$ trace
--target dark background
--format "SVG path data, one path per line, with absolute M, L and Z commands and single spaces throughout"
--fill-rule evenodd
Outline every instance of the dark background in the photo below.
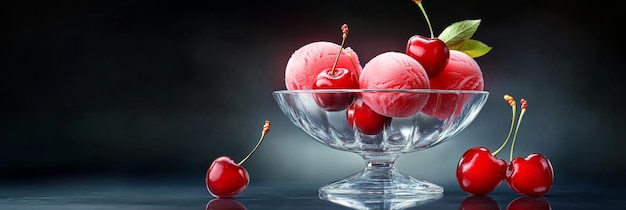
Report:
M 1 40 L 0 75 L 2 91 L 0 118 L 0 180 L 8 183 L 26 180 L 71 180 L 95 178 L 126 178 L 155 179 L 179 177 L 203 182 L 205 173 L 212 160 L 221 155 L 228 155 L 239 161 L 252 149 L 258 139 L 264 120 L 272 120 L 272 129 L 261 147 L 244 166 L 256 181 L 300 180 L 329 182 L 359 171 L 364 166 L 359 156 L 326 148 L 295 128 L 279 110 L 271 95 L 272 90 L 284 89 L 284 67 L 292 52 L 306 43 L 323 40 L 341 43 L 340 25 L 348 22 L 350 34 L 346 43 L 358 53 L 362 65 L 377 54 L 387 51 L 404 51 L 408 37 L 417 34 L 428 35 L 428 28 L 417 6 L 409 0 L 381 1 L 114 1 L 21 1 L 3 2 L 0 6 Z M 428 1 L 424 2 L 436 35 L 453 22 L 468 19 L 483 19 L 474 38 L 494 47 L 490 53 L 477 59 L 485 78 L 485 89 L 492 93 L 482 112 L 466 130 L 446 143 L 428 150 L 408 154 L 397 160 L 398 170 L 438 183 L 449 184 L 454 182 L 454 169 L 461 154 L 470 147 L 481 145 L 495 150 L 506 136 L 510 120 L 510 109 L 501 98 L 504 93 L 529 100 L 529 107 L 518 135 L 515 156 L 524 156 L 531 152 L 539 152 L 549 157 L 555 169 L 556 182 L 607 184 L 626 175 L 626 160 L 623 156 L 624 139 L 617 131 L 624 128 L 621 82 L 624 44 L 620 29 L 623 19 L 617 3 L 604 1 L 576 3 L 569 1 L 514 2 L 490 0 L 458 1 Z M 508 146 L 500 157 L 508 160 Z

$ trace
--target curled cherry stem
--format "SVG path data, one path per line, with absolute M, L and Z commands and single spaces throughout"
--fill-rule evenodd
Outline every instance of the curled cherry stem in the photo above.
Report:
M 270 121 L 266 120 L 264 125 L 263 128 L 261 136 L 255 147 L 252 150 L 244 159 L 240 161 L 237 165 L 241 165 L 255 152 L 262 142 L 267 133 L 269 132 L 270 128 Z
M 347 35 L 349 30 L 347 24 L 343 24 L 341 27 L 342 33 L 342 41 L 340 47 L 339 52 L 336 57 L 332 67 L 330 72 L 334 74 L 336 67 L 336 66 L 338 62 L 344 46 Z
M 520 114 L 515 131 L 511 145 L 511 147 L 509 161 L 512 161 L 513 157 L 514 146 L 516 141 L 516 137 L 519 129 L 520 123 L 526 111 L 527 107 L 527 102 L 525 99 L 521 99 L 520 101 L 521 105 L 521 110 Z
M 501 146 L 495 151 L 491 154 L 494 156 L 498 156 L 496 155 L 505 147 L 509 140 L 513 131 L 515 121 L 516 113 L 516 103 L 515 99 L 511 96 L 507 94 L 508 95 L 504 95 L 504 99 L 511 107 L 512 111 L 512 115 L 510 128 L 507 136 L 505 140 Z

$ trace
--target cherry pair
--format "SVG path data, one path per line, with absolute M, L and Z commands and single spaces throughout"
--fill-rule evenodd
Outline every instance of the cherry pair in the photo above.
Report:
M 459 161 L 456 170 L 456 177 L 461 189 L 468 193 L 478 195 L 484 195 L 490 193 L 504 181 L 505 181 L 510 188 L 519 194 L 531 196 L 541 196 L 547 193 L 553 184 L 554 174 L 551 163 L 547 157 L 539 153 L 532 153 L 525 158 L 518 157 L 513 160 L 513 151 L 518 130 L 520 123 L 527 108 L 527 101 L 521 98 L 521 112 L 517 124 L 511 145 L 509 164 L 504 160 L 497 158 L 497 154 L 502 150 L 507 143 L 512 133 L 515 124 L 516 104 L 515 100 L 509 95 L 505 95 L 504 98 L 512 108 L 513 115 L 508 136 L 504 142 L 497 150 L 492 153 L 486 147 L 475 147 L 471 148 L 464 153 Z

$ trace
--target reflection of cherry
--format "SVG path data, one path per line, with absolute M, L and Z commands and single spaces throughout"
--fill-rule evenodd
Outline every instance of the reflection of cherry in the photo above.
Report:
M 312 89 L 359 89 L 358 76 L 353 72 L 344 68 L 336 68 L 337 63 L 342 52 L 348 32 L 348 28 L 347 24 L 343 24 L 341 28 L 343 33 L 341 46 L 332 67 L 323 71 L 318 75 L 315 83 Z M 356 94 L 348 93 L 321 93 L 315 95 L 315 102 L 321 107 L 328 111 L 338 111 L 347 108 L 352 102 Z
M 551 208 L 549 201 L 544 197 L 528 196 L 522 196 L 515 199 L 509 203 L 506 209 L 509 210 L 550 210 Z
M 506 172 L 506 181 L 509 187 L 516 192 L 522 195 L 535 196 L 540 196 L 546 194 L 550 189 L 553 183 L 554 177 L 554 173 L 552 165 L 548 159 L 548 158 L 541 154 L 537 153 L 532 153 L 525 158 L 518 157 L 513 160 L 513 152 L 517 134 L 517 131 L 522 118 L 527 108 L 527 102 L 525 99 L 521 99 L 521 112 L 513 140 L 511 144 L 510 163 Z
M 473 147 L 466 151 L 462 156 L 457 166 L 456 175 L 458 183 L 462 190 L 468 193 L 478 195 L 484 195 L 491 192 L 503 182 L 505 178 L 506 170 L 508 165 L 505 160 L 497 158 L 497 155 L 507 143 L 512 133 L 514 125 L 516 112 L 514 99 L 510 95 L 505 95 L 504 98 L 507 103 L 512 107 L 512 121 L 507 138 L 499 148 L 492 153 L 485 147 Z
M 269 131 L 270 125 L 270 121 L 265 121 L 262 132 L 261 138 L 253 149 L 243 160 L 236 164 L 233 159 L 227 156 L 222 156 L 213 161 L 206 174 L 206 186 L 211 195 L 221 198 L 230 198 L 235 196 L 245 190 L 249 183 L 249 174 L 241 165 L 253 154 L 261 143 L 265 136 Z
M 215 198 L 208 202 L 206 206 L 206 210 L 246 210 L 246 207 L 242 204 L 236 200 L 234 199 Z
M 460 205 L 459 210 L 500 210 L 500 208 L 495 200 L 488 196 L 484 195 L 472 195 L 467 197 L 462 201 Z
M 368 135 L 373 135 L 383 132 L 384 127 L 388 126 L 391 122 L 391 118 L 379 114 L 372 110 L 358 97 L 347 110 L 347 114 L 348 124 L 352 127 L 356 126 L 357 130 L 361 132 Z

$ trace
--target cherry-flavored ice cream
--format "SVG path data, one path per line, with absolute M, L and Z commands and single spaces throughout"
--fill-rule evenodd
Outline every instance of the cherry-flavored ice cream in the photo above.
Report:
M 374 57 L 364 66 L 359 79 L 359 85 L 361 89 L 429 89 L 430 85 L 428 75 L 420 63 L 406 54 L 397 52 L 385 52 Z M 374 93 L 370 92 L 365 92 L 361 94 L 363 102 L 367 104 L 372 110 L 384 116 L 393 117 L 408 117 L 414 115 L 422 109 L 428 99 L 428 94 L 419 93 L 379 92 Z
M 482 91 L 484 87 L 484 82 L 482 72 L 479 66 L 475 60 L 463 52 L 455 50 L 450 50 L 450 58 L 444 70 L 438 75 L 430 79 L 430 85 L 431 89 L 453 90 L 478 90 Z M 428 100 L 428 102 L 422 111 L 426 114 L 442 119 L 446 118 L 455 111 L 459 112 L 463 105 L 468 99 L 463 97 L 463 95 L 451 93 L 447 93 L 445 94 L 432 94 Z
M 323 71 L 332 68 L 340 49 L 340 45 L 331 42 L 323 41 L 318 41 L 307 44 L 296 50 L 291 56 L 287 63 L 285 71 L 285 80 L 286 88 L 290 90 L 309 90 L 313 88 L 319 74 Z M 349 47 L 342 50 L 341 55 L 337 63 L 336 68 L 345 68 L 359 75 L 362 69 L 357 54 Z

